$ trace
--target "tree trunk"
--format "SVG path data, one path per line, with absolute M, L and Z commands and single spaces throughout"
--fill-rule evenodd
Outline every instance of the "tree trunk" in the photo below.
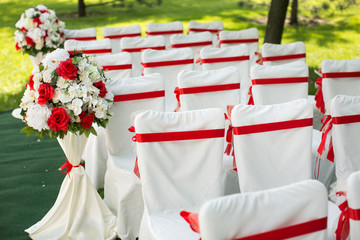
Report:
M 86 16 L 86 6 L 84 0 L 78 0 L 78 13 L 79 17 L 83 17 Z
M 268 16 L 268 20 L 266 28 L 265 38 L 264 42 L 269 43 L 273 43 L 280 44 L 281 42 L 282 35 L 285 21 L 287 8 L 289 3 L 289 0 L 272 0 Z
M 290 21 L 290 25 L 298 25 L 298 0 L 292 0 L 291 13 Z

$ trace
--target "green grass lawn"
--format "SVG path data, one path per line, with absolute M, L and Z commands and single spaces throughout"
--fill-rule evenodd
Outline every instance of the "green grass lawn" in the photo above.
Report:
M 16 51 L 13 35 L 15 30 L 15 24 L 24 10 L 41 3 L 45 4 L 49 8 L 55 10 L 59 18 L 64 21 L 67 29 L 75 29 L 91 27 L 96 27 L 98 34 L 98 39 L 102 39 L 102 27 L 117 27 L 140 24 L 145 37 L 146 24 L 150 22 L 169 22 L 179 20 L 183 22 L 186 30 L 189 21 L 194 20 L 204 22 L 219 20 L 223 20 L 225 29 L 230 30 L 238 30 L 255 27 L 260 31 L 260 44 L 263 43 L 269 1 L 261 0 L 242 0 L 246 3 L 239 8 L 238 0 L 199 0 L 195 1 L 185 0 L 163 0 L 162 5 L 150 8 L 138 5 L 135 0 L 125 0 L 125 2 L 133 4 L 133 7 L 117 8 L 110 5 L 88 8 L 88 17 L 82 18 L 76 18 L 77 0 L 54 0 L 40 1 L 30 0 L 26 1 L 20 0 L 0 0 L 0 40 L 0 61 L 1 65 L 0 72 L 0 111 L 16 108 L 19 103 L 26 84 L 31 73 L 32 66 L 28 56 Z M 358 30 L 360 26 L 360 5 L 355 5 L 343 11 L 328 10 L 321 16 L 323 19 L 307 25 L 312 14 L 302 5 L 299 15 L 307 17 L 298 27 L 285 26 L 282 43 L 288 43 L 296 41 L 303 41 L 307 49 L 307 62 L 311 70 L 319 68 L 323 59 L 352 59 L 360 56 L 360 34 Z M 86 0 L 85 3 L 97 3 L 106 0 Z M 314 95 L 314 89 L 311 85 L 309 92 Z M 312 84 L 316 77 L 312 74 Z

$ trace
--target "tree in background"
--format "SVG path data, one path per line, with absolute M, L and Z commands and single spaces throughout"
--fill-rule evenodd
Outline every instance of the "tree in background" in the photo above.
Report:
M 291 8 L 290 25 L 298 25 L 298 0 L 292 0 Z
M 268 19 L 266 29 L 265 38 L 264 42 L 269 43 L 273 43 L 280 44 L 281 42 L 282 35 L 286 16 L 287 9 L 289 2 L 289 0 L 272 0 L 271 2 L 270 9 L 268 15 Z

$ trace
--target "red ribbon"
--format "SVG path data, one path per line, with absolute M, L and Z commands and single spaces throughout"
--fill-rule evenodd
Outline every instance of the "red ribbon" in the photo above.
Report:
M 263 62 L 268 61 L 275 61 L 286 60 L 302 58 L 306 58 L 306 54 L 304 53 L 302 54 L 296 54 L 284 55 L 276 56 L 262 57 L 262 60 Z
M 79 51 L 85 54 L 99 54 L 106 53 L 110 53 L 113 51 L 110 49 L 84 49 L 86 50 L 81 50 Z M 73 55 L 75 51 L 69 51 L 68 50 L 69 54 Z
M 173 30 L 171 31 L 160 31 L 148 32 L 148 31 L 146 32 L 148 36 L 149 35 L 163 35 L 178 34 L 183 34 L 183 30 Z
M 66 40 L 72 40 L 83 41 L 96 40 L 96 36 L 92 36 L 90 37 L 67 37 Z
M 249 43 L 258 42 L 258 39 L 256 38 L 252 39 L 234 39 L 220 40 L 219 45 L 220 43 L 220 47 L 223 44 L 236 44 Z
M 213 33 L 217 33 L 223 30 L 221 29 L 212 29 L 196 28 L 189 28 L 189 32 L 205 32 L 207 31 Z
M 165 50 L 165 46 L 153 46 L 155 47 L 151 47 L 135 48 L 126 48 L 128 49 L 123 48 L 122 51 L 123 52 L 140 52 L 147 49 L 160 50 Z
M 141 143 L 148 142 L 158 142 L 171 141 L 192 140 L 204 139 L 215 138 L 219 138 L 224 137 L 224 129 L 211 129 L 209 130 L 200 130 L 190 131 L 172 132 L 150 133 L 136 133 L 136 141 Z
M 125 64 L 123 65 L 113 65 L 103 66 L 103 70 L 109 70 L 107 71 L 118 70 L 125 70 L 130 69 L 132 68 L 132 64 Z
M 69 159 L 66 159 L 66 162 L 60 167 L 60 171 L 63 173 L 65 173 L 70 177 L 69 173 L 70 173 L 73 167 L 76 168 L 80 166 L 83 166 L 83 164 L 81 164 L 74 166 L 67 160 Z M 66 167 L 66 171 L 64 170 Z
M 186 43 L 172 44 L 171 47 L 173 48 L 177 48 L 192 47 L 201 46 L 212 45 L 212 41 L 204 41 L 202 42 L 198 42 Z
M 180 214 L 180 215 L 190 226 L 190 227 L 194 232 L 199 233 L 200 233 L 200 229 L 198 215 L 197 213 L 193 213 L 185 211 L 181 211 Z
M 139 169 L 138 166 L 138 158 L 136 155 L 136 159 L 133 171 L 135 175 L 139 178 L 141 178 L 140 175 Z M 136 127 L 132 126 L 128 128 L 128 131 L 131 132 L 135 132 L 135 128 Z M 132 141 L 136 142 L 136 136 L 133 136 L 132 139 Z
M 130 33 L 128 34 L 112 35 L 104 36 L 104 38 L 114 39 L 118 39 L 126 37 L 141 37 L 141 33 Z
M 243 61 L 248 60 L 251 58 L 248 56 L 236 56 L 232 57 L 217 58 L 213 58 L 201 59 L 201 63 L 207 63 L 205 64 L 213 63 L 228 62 L 239 61 Z
M 163 97 L 165 96 L 165 92 L 164 90 L 161 90 L 157 91 L 148 92 L 136 93 L 119 95 L 115 95 L 113 101 L 115 102 L 130 101 L 135 100 L 139 100 L 153 98 Z
M 225 119 L 229 121 L 230 122 L 229 127 L 227 131 L 226 136 L 227 146 L 224 152 L 225 154 L 229 156 L 231 154 L 233 158 L 233 170 L 237 172 L 237 168 L 235 158 L 234 150 L 233 133 L 233 127 L 231 119 L 231 112 L 234 107 L 234 105 L 227 105 L 227 111 L 225 114 Z
M 141 65 L 145 68 L 161 67 L 168 66 L 183 65 L 188 64 L 192 64 L 194 63 L 194 59 L 184 59 L 182 60 L 165 61 L 157 62 L 151 62 L 147 63 L 141 62 Z
M 252 91 L 252 86 L 250 86 L 248 94 L 249 96 L 248 105 L 254 105 L 254 101 Z

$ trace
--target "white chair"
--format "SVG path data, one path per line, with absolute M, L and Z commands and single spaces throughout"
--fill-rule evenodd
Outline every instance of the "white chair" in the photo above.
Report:
M 109 54 L 111 53 L 111 41 L 108 39 L 105 39 L 101 40 L 84 41 L 72 40 L 66 40 L 64 44 L 64 49 L 68 51 L 70 53 L 74 53 L 75 50 L 83 52 L 84 54 L 91 55 L 99 56 Z
M 359 239 L 360 237 L 360 193 L 359 189 L 360 183 L 360 170 L 349 175 L 348 179 L 347 180 L 347 198 L 349 210 L 350 234 L 350 239 Z
M 284 44 L 280 44 L 264 43 L 261 48 L 263 65 L 267 66 L 271 65 L 272 66 L 291 62 L 296 61 L 302 61 L 306 62 L 306 51 L 305 44 L 302 42 L 292 42 L 294 43 Z
M 255 192 L 249 192 L 222 197 L 206 202 L 201 208 L 199 214 L 199 222 L 201 234 L 201 239 L 205 240 L 248 239 L 282 239 L 325 240 L 327 236 L 326 230 L 327 226 L 327 192 L 323 184 L 315 180 L 306 180 L 301 182 L 292 184 L 286 186 Z
M 197 63 L 196 62 L 200 55 L 199 55 L 201 48 L 212 45 L 212 36 L 210 32 L 202 32 L 200 33 L 196 33 L 188 35 L 171 35 L 170 39 L 171 47 L 172 48 L 190 48 L 193 50 L 194 54 L 194 63 Z M 196 70 L 200 70 L 201 68 L 200 64 L 195 64 L 195 68 Z
M 166 49 L 169 49 L 171 46 L 170 41 L 170 36 L 173 34 L 183 34 L 183 26 L 182 22 L 178 21 L 174 21 L 176 22 L 160 23 L 148 23 L 147 26 L 147 30 L 146 32 L 148 37 L 157 36 L 159 35 L 164 36 Z
M 313 113 L 312 108 L 306 99 L 300 99 L 280 104 L 266 105 L 236 105 L 232 111 L 232 117 L 234 141 L 235 158 L 238 170 L 240 189 L 242 193 L 263 190 L 281 186 L 306 180 L 311 178 L 311 163 L 312 119 Z M 328 202 L 328 238 L 332 240 L 332 233 L 336 218 L 341 213 L 334 203 Z
M 135 119 L 136 141 L 140 173 L 141 177 L 144 202 L 144 214 L 141 225 L 139 239 L 155 239 L 162 240 L 176 239 L 199 240 L 199 234 L 193 232 L 179 214 L 181 210 L 198 211 L 201 205 L 206 201 L 222 195 L 223 191 L 221 184 L 222 174 L 221 168 L 222 162 L 224 134 L 224 118 L 222 109 L 205 109 L 201 110 L 182 112 L 166 112 L 146 111 L 138 114 Z
M 132 63 L 131 56 L 129 53 L 125 52 L 121 52 L 121 53 L 112 54 L 101 56 L 97 56 L 95 59 L 98 65 L 102 66 L 106 77 L 112 79 L 123 78 L 127 78 L 131 77 L 132 71 Z
M 155 72 L 160 73 L 164 77 L 165 83 L 165 111 L 174 111 L 176 107 L 176 98 L 174 92 L 174 90 L 177 85 L 177 76 L 180 71 L 185 70 L 193 70 L 194 65 L 193 64 L 194 60 L 193 51 L 189 48 L 179 48 L 181 49 L 161 50 L 153 50 L 149 49 L 142 52 L 142 61 L 143 71 L 144 75 L 150 74 Z
M 136 154 L 134 150 L 132 139 L 133 133 L 129 132 L 128 128 L 132 125 L 131 119 L 134 112 L 151 109 L 160 111 L 164 111 L 164 80 L 160 74 L 151 74 L 147 76 L 132 78 L 113 79 L 110 83 L 110 89 L 114 94 L 113 115 L 108 124 L 105 132 L 108 154 L 108 159 L 107 170 L 105 175 L 104 200 L 107 205 L 110 209 L 117 217 L 116 223 L 118 236 L 122 239 L 134 239 L 138 237 L 140 224 L 143 213 L 143 206 L 141 181 L 133 172 L 135 166 Z
M 72 40 L 85 41 L 96 40 L 97 33 L 95 28 L 88 28 L 84 29 L 75 29 L 77 30 L 64 29 L 65 40 Z
M 134 25 L 123 27 L 104 27 L 103 30 L 103 34 L 104 38 L 108 38 L 111 40 L 112 52 L 113 53 L 117 53 L 121 52 L 121 48 L 120 44 L 121 38 L 128 37 L 141 37 L 141 30 L 140 25 L 136 24 Z
M 212 36 L 213 46 L 217 46 L 219 41 L 218 38 L 218 34 L 223 30 L 224 30 L 223 22 L 221 21 L 216 21 L 204 23 L 202 23 L 194 21 L 190 21 L 188 25 L 189 30 L 189 34 L 197 33 L 202 32 L 210 32 Z
M 255 28 L 251 28 L 242 30 L 234 31 L 228 31 L 224 30 L 219 33 L 219 41 L 220 39 L 219 46 L 222 47 L 226 47 L 241 44 L 246 44 L 249 49 L 250 59 L 250 67 L 256 64 L 256 62 L 258 58 L 255 54 L 259 51 L 259 33 L 257 29 Z
M 243 44 L 244 45 L 239 45 L 220 48 L 212 47 L 204 47 L 200 52 L 201 65 L 203 70 L 212 70 L 222 68 L 229 66 L 234 66 L 238 68 L 238 73 L 240 74 L 240 78 L 241 88 L 240 87 L 241 95 L 241 99 L 240 103 L 247 103 L 248 90 L 251 84 L 249 74 L 249 50 L 247 46 Z
M 121 39 L 120 45 L 123 52 L 128 52 L 131 54 L 132 62 L 132 77 L 137 77 L 142 75 L 141 56 L 141 52 L 144 50 L 148 49 L 161 50 L 165 50 L 165 40 L 163 36 L 153 36 L 155 37 L 147 38 L 136 38 L 136 39 L 126 37 Z

